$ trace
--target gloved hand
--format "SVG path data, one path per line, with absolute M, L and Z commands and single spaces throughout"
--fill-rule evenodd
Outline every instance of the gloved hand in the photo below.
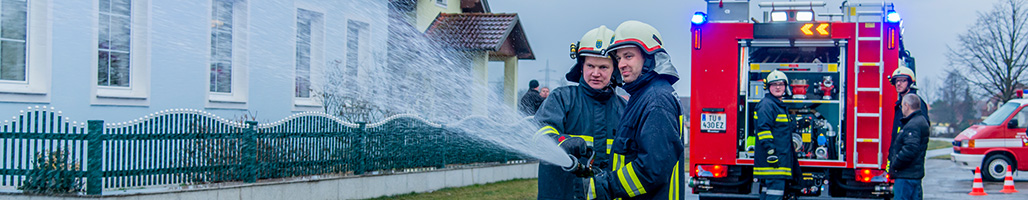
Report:
M 602 170 L 597 169 L 593 177 L 588 180 L 593 183 L 592 187 L 587 186 L 587 199 L 613 199 L 612 194 L 608 191 L 610 187 L 609 186 L 607 180 L 612 173 Z
M 591 150 L 587 145 L 585 140 L 581 138 L 577 137 L 570 137 L 565 139 L 558 144 L 567 153 L 572 156 L 581 158 L 582 157 L 588 157 L 591 152 Z

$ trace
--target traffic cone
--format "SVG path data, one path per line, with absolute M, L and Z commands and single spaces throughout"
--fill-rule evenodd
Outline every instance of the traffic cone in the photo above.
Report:
M 1005 177 L 1004 186 L 1004 188 L 999 192 L 1006 193 L 1016 193 L 1018 192 L 1015 188 L 1012 175 L 1012 166 L 1008 165 L 1007 169 L 1007 173 Z
M 984 192 L 984 190 L 981 176 L 980 167 L 977 167 L 975 171 L 975 177 L 973 183 L 972 192 L 969 193 L 969 195 L 974 196 L 984 196 L 988 194 Z

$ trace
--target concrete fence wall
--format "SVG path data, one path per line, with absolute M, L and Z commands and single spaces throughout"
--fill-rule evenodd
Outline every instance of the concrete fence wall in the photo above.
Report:
M 92 199 L 98 198 L 120 200 L 152 199 L 171 200 L 216 199 L 250 199 L 254 200 L 293 199 L 361 199 L 416 192 L 427 192 L 450 187 L 458 187 L 523 178 L 537 178 L 537 162 L 487 166 L 482 167 L 449 169 L 424 172 L 401 173 L 386 175 L 370 175 L 310 180 L 290 181 L 270 183 L 256 183 L 222 187 L 170 191 L 151 193 L 109 195 L 86 197 L 62 196 L 41 196 L 18 194 L 0 194 L 0 199 L 17 200 L 59 200 Z

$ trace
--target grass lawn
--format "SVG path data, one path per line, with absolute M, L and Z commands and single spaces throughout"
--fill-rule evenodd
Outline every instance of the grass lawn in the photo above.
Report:
M 952 148 L 953 146 L 953 144 L 949 141 L 945 141 L 929 140 L 927 150 L 931 150 L 947 148 Z
M 946 155 L 941 155 L 929 158 L 930 159 L 938 159 L 949 160 L 951 159 L 951 155 L 949 154 L 944 154 Z
M 537 193 L 537 179 L 517 179 L 515 180 L 505 181 L 482 185 L 477 185 L 455 188 L 448 188 L 442 189 L 428 193 L 414 193 L 392 196 L 376 198 L 371 200 L 399 199 L 400 200 L 408 199 L 413 200 L 440 200 L 463 199 L 490 200 L 507 200 L 536 199 Z

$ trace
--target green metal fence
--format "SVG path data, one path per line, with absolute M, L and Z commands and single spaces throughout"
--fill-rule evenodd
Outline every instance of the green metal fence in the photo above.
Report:
M 62 181 L 69 186 L 56 191 L 75 194 L 101 195 L 103 190 L 164 185 L 182 185 L 240 181 L 255 182 L 259 179 L 293 177 L 326 174 L 359 175 L 371 172 L 379 174 L 412 169 L 435 169 L 467 164 L 497 162 L 522 159 L 521 155 L 494 147 L 489 143 L 460 131 L 427 121 L 415 115 L 399 115 L 371 124 L 362 122 L 352 123 L 318 112 L 299 113 L 274 123 L 259 124 L 255 121 L 233 122 L 199 110 L 181 109 L 161 111 L 129 122 L 119 123 L 105 123 L 99 120 L 90 120 L 86 123 L 71 122 L 50 107 L 34 107 L 0 125 L 0 188 L 13 188 L 27 192 L 38 192 L 39 187 L 53 187 L 53 183 Z

